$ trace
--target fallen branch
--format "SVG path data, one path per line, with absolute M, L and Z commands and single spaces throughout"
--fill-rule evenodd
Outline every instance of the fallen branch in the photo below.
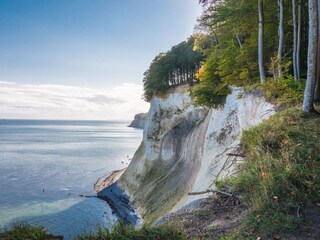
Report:
M 297 217 L 300 218 L 300 205 L 298 203 L 297 213 Z
M 232 156 L 245 158 L 247 156 L 243 154 L 229 153 L 225 155 L 230 156 Z
M 218 193 L 229 196 L 230 198 L 231 196 L 232 198 L 233 194 L 221 191 L 216 189 L 217 190 L 208 189 L 207 190 L 199 192 L 191 192 L 187 194 L 190 195 L 200 195 L 212 192 Z

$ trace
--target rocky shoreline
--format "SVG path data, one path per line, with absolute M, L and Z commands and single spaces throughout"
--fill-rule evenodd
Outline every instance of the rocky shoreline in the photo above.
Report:
M 140 224 L 140 219 L 139 215 L 135 210 L 131 204 L 129 197 L 122 189 L 118 187 L 117 182 L 115 182 L 97 193 L 97 197 L 107 202 L 113 211 L 121 221 L 122 221 L 126 224 L 134 225 L 139 226 Z
M 97 193 L 97 197 L 107 202 L 113 211 L 117 216 L 120 220 L 127 224 L 138 225 L 140 224 L 140 219 L 139 215 L 132 206 L 130 202 L 129 196 L 117 185 L 117 181 L 125 171 L 128 168 L 124 168 L 119 170 L 115 170 L 109 173 L 105 176 L 98 179 L 93 187 Z
M 97 193 L 101 191 L 105 188 L 111 185 L 117 181 L 125 171 L 128 168 L 126 167 L 124 168 L 119 170 L 115 170 L 109 173 L 105 176 L 97 179 L 97 180 L 93 187 L 95 192 L 97 192 Z

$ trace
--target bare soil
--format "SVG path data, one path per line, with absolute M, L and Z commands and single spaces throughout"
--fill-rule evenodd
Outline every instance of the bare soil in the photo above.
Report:
M 238 199 L 234 197 L 229 197 L 216 192 L 215 194 L 205 199 L 201 204 L 194 208 L 182 210 L 171 214 L 161 221 L 161 224 L 169 223 L 176 224 L 183 229 L 189 239 L 219 239 L 219 237 L 235 231 L 241 224 L 248 211 L 247 207 Z M 262 240 L 320 240 L 320 204 L 308 206 L 302 206 L 299 212 L 301 220 L 300 226 L 293 231 L 289 232 L 281 232 L 275 233 L 267 237 L 261 237 L 253 230 L 246 230 L 246 235 L 252 235 L 247 239 Z
M 284 233 L 280 233 L 277 235 L 281 238 L 278 239 L 291 240 L 320 240 L 320 205 L 319 203 L 317 204 L 304 207 L 301 207 L 300 215 L 302 223 L 300 225 L 295 231 L 288 233 L 290 232 Z
M 236 198 L 227 196 L 217 193 L 216 193 L 211 196 L 203 201 L 198 207 L 191 209 L 187 209 L 183 211 L 179 211 L 171 214 L 166 218 L 165 223 L 169 223 L 178 224 L 184 231 L 190 239 L 215 239 L 217 236 L 222 235 L 229 233 L 239 227 L 247 211 L 247 207 Z

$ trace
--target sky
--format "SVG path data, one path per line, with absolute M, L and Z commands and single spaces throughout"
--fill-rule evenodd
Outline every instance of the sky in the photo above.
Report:
M 147 111 L 149 105 L 141 100 L 143 72 L 148 69 L 150 63 L 159 52 L 165 52 L 191 35 L 197 18 L 202 12 L 197 0 L 0 0 L 0 118 L 61 119 L 131 119 L 135 113 Z

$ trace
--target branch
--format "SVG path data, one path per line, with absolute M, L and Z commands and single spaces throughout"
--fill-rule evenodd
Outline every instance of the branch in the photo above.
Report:
M 229 156 L 233 156 L 245 158 L 247 156 L 243 154 L 229 153 L 225 155 Z
M 200 195 L 212 192 L 218 193 L 229 196 L 229 197 L 233 196 L 233 194 L 225 192 L 218 190 L 207 189 L 206 191 L 196 192 L 191 192 L 187 194 L 190 195 Z

